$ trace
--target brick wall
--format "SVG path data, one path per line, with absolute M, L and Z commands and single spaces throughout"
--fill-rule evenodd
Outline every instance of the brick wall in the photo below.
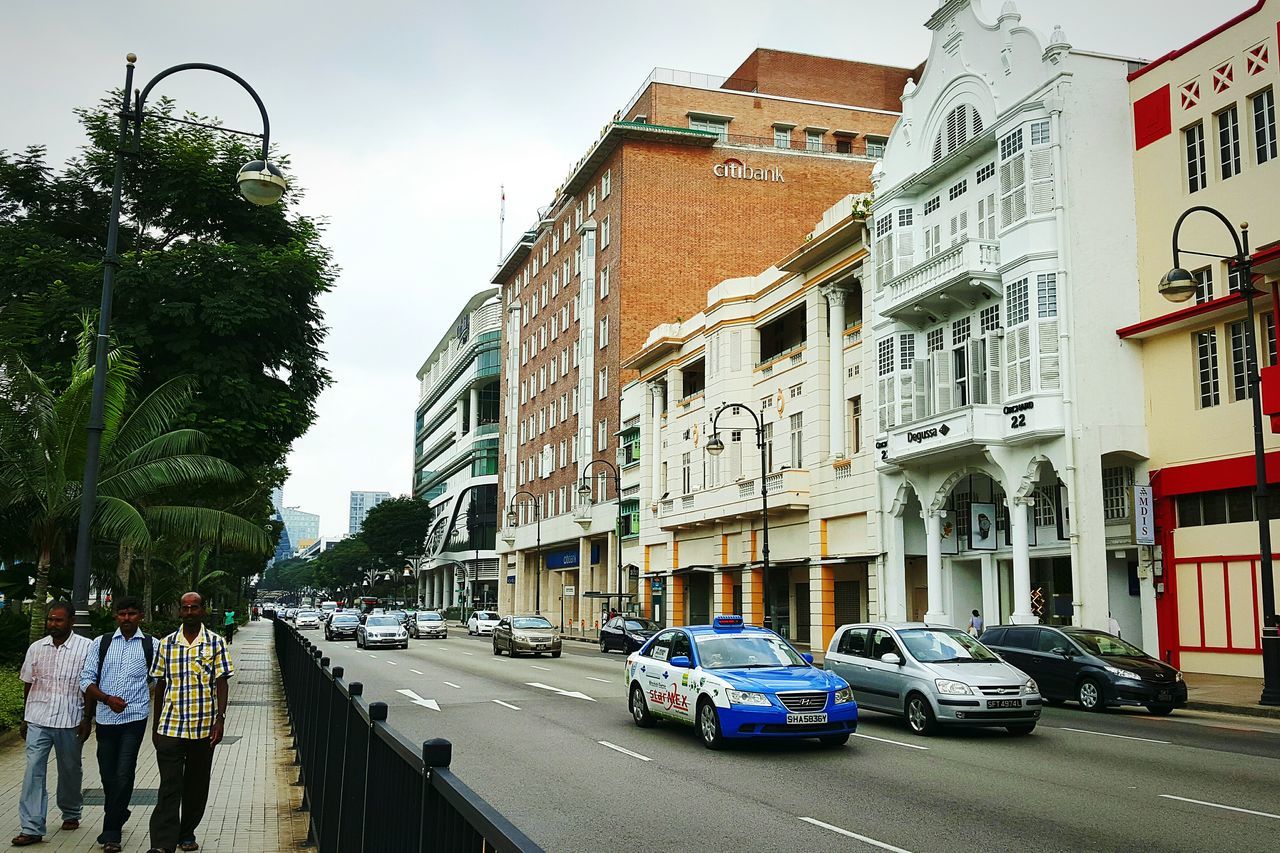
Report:
M 760 47 L 750 55 L 741 66 L 729 75 L 735 88 L 741 86 L 741 80 L 755 80 L 757 92 L 788 97 L 896 111 L 901 109 L 900 96 L 906 80 L 916 69 L 894 67 L 769 49 Z

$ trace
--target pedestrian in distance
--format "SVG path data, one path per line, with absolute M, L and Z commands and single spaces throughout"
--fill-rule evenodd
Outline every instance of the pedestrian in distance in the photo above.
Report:
M 235 616 L 235 612 L 227 609 L 224 613 L 224 636 L 228 645 L 232 644 L 234 634 L 237 628 Z
M 140 630 L 143 614 L 141 602 L 135 596 L 120 596 L 114 603 L 116 631 L 97 637 L 86 658 L 80 678 L 80 685 L 85 694 L 86 708 L 96 720 L 98 765 L 104 793 L 105 816 L 102 831 L 96 839 L 106 853 L 121 852 L 122 830 L 130 815 L 129 807 L 133 792 L 138 752 L 145 736 L 150 712 L 149 673 L 156 654 L 156 639 Z
M 223 738 L 228 697 L 228 679 L 235 674 L 225 640 L 203 625 L 206 613 L 202 597 L 194 591 L 181 596 L 179 611 L 182 627 L 161 641 L 151 670 L 155 686 L 152 738 L 156 751 L 160 780 L 158 799 L 150 821 L 151 848 L 147 853 L 172 853 L 176 848 L 187 852 L 200 849 L 195 836 L 207 805 L 214 751 Z
M 82 748 L 89 735 L 91 723 L 85 714 L 85 700 L 80 687 L 80 676 L 92 643 L 88 638 L 72 633 L 73 609 L 67 602 L 54 602 L 46 611 L 46 635 L 28 648 L 20 673 L 24 688 L 24 710 L 20 733 L 26 743 L 26 768 L 19 805 L 20 833 L 11 840 L 14 847 L 40 843 L 45 835 L 48 798 L 46 785 L 49 751 L 55 750 L 57 769 L 57 804 L 63 818 L 62 830 L 78 829 L 83 808 L 82 779 Z
M 974 609 L 968 624 L 968 632 L 971 636 L 976 637 L 980 636 L 984 629 L 984 622 L 978 610 Z

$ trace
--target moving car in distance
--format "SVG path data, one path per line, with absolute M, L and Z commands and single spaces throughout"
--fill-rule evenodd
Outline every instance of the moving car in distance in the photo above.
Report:
M 472 613 L 467 621 L 468 635 L 477 635 L 492 634 L 500 619 L 499 613 L 493 611 L 477 610 Z
M 628 654 L 641 648 L 661 627 L 657 622 L 637 617 L 617 616 L 607 621 L 601 628 L 599 641 L 601 653 L 606 653 L 616 649 Z
M 358 648 L 391 647 L 408 648 L 408 634 L 403 624 L 395 617 L 385 614 L 370 614 L 357 629 L 356 644 Z
M 409 623 L 408 629 L 411 636 L 418 639 L 427 638 L 447 638 L 447 623 L 441 614 L 431 611 L 418 611 Z
M 501 618 L 493 631 L 493 655 L 499 655 L 505 650 L 514 658 L 521 654 L 529 653 L 538 656 L 545 652 L 556 658 L 561 657 L 562 651 L 561 639 L 558 633 L 547 619 L 539 615 L 516 615 Z
M 315 610 L 305 609 L 297 612 L 294 618 L 294 624 L 299 630 L 306 629 L 315 629 L 320 627 L 320 616 L 319 612 Z
M 841 626 L 834 634 L 823 665 L 847 680 L 861 708 L 904 717 L 913 734 L 930 736 L 942 726 L 999 726 L 1018 736 L 1034 731 L 1043 707 L 1037 682 L 1006 662 L 969 634 L 954 628 L 914 623 L 870 623 Z
M 1187 687 L 1179 670 L 1152 657 L 1123 639 L 1101 631 L 1075 627 L 1040 626 L 994 626 L 983 632 L 980 639 L 1008 661 L 1036 679 L 1047 701 L 1056 705 L 1066 700 L 1076 700 L 1086 711 L 1101 711 L 1110 706 L 1133 705 L 1146 707 L 1152 714 L 1164 716 L 1187 703 Z
M 359 621 L 355 613 L 347 611 L 333 613 L 326 624 L 325 631 L 326 640 L 351 639 L 356 638 Z
M 640 650 L 629 655 L 625 667 L 629 708 L 636 726 L 651 727 L 660 718 L 693 725 L 706 748 L 721 749 L 728 740 L 752 738 L 817 738 L 822 744 L 835 747 L 845 744 L 857 726 L 858 708 L 848 683 L 836 674 L 813 666 L 811 655 L 798 653 L 784 638 L 765 628 L 744 625 L 741 615 L 716 616 L 711 625 L 663 629 Z
M 319 607 L 322 620 L 327 621 L 330 616 L 338 609 L 338 605 L 336 601 L 322 601 Z

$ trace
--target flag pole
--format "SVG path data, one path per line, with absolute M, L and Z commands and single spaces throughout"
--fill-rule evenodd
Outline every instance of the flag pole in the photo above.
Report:
M 502 260 L 503 240 L 503 236 L 505 217 L 505 189 L 504 185 L 500 185 L 500 215 L 499 242 L 498 261 L 500 264 Z

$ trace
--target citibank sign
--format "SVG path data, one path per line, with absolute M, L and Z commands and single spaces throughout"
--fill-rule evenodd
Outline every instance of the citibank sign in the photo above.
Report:
M 731 158 L 720 164 L 713 165 L 713 173 L 715 177 L 772 182 L 785 182 L 782 170 L 776 167 L 769 167 L 765 168 L 748 166 L 736 159 Z

